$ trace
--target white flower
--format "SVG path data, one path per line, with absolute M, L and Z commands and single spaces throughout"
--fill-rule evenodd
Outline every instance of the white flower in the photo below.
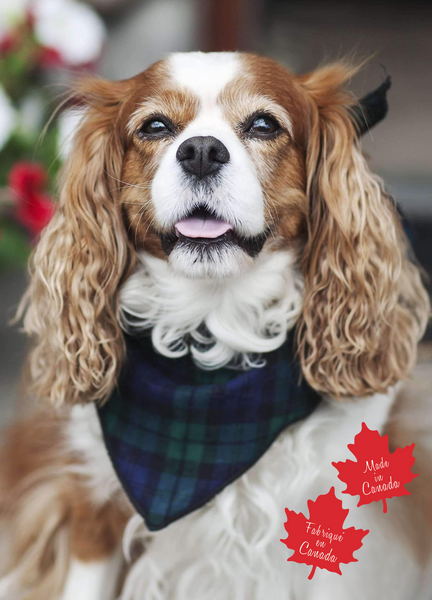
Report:
M 92 8 L 75 0 L 32 0 L 31 6 L 35 19 L 35 33 L 38 40 L 42 45 L 56 50 L 67 63 L 74 65 L 90 63 L 94 61 L 100 56 L 105 35 L 105 28 L 102 21 Z
M 9 139 L 15 127 L 16 123 L 16 112 L 9 98 L 0 83 L 0 151 L 3 148 Z
M 86 110 L 85 108 L 72 108 L 74 109 L 69 109 L 61 113 L 58 123 L 58 146 L 60 158 L 64 161 L 68 156 L 72 148 L 74 135 L 78 129 L 81 121 L 85 114 Z

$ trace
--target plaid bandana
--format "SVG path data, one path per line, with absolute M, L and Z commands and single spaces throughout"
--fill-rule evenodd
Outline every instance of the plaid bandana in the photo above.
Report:
M 190 357 L 172 359 L 156 354 L 149 338 L 135 338 L 127 336 L 126 340 L 128 357 L 117 387 L 109 400 L 99 411 L 105 442 L 114 467 L 127 495 L 139 514 L 143 516 L 149 530 L 158 530 L 204 505 L 226 486 L 251 468 L 286 427 L 310 414 L 320 401 L 319 395 L 303 381 L 299 383 L 299 366 L 295 360 L 292 342 L 288 341 L 277 351 L 267 354 L 265 367 L 242 371 L 224 368 L 207 372 L 194 365 Z

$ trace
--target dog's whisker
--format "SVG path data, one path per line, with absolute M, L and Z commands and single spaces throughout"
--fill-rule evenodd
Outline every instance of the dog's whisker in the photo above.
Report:
M 131 229 L 136 218 L 140 216 L 141 212 L 143 209 L 143 207 L 141 207 L 138 211 L 133 217 L 130 222 L 128 228 L 128 233 L 130 232 L 130 228 Z
M 127 182 L 124 181 L 115 177 L 104 169 L 105 174 L 112 179 L 119 183 L 123 184 L 124 187 L 128 187 L 140 189 L 150 189 L 152 185 L 148 184 L 135 184 Z M 123 188 L 118 188 L 121 189 Z
M 144 235 L 144 239 L 146 237 L 150 228 L 153 227 L 155 220 L 154 216 L 149 222 L 146 230 Z

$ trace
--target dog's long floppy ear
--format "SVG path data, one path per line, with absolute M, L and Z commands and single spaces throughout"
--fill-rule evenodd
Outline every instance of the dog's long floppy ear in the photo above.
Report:
M 407 377 L 416 358 L 416 347 L 429 314 L 428 299 L 418 271 L 408 258 L 408 244 L 395 206 L 383 190 L 380 180 L 372 175 L 359 147 L 358 125 L 353 119 L 353 97 L 344 91 L 344 84 L 356 71 L 341 63 L 320 69 L 298 80 L 309 98 L 311 119 L 307 155 L 307 192 L 309 200 L 308 237 L 304 255 L 303 268 L 305 282 L 304 307 L 299 324 L 299 349 L 303 372 L 309 383 L 317 390 L 337 398 L 352 396 L 360 397 L 386 391 L 388 387 Z
M 74 146 L 63 170 L 60 183 L 59 206 L 52 220 L 43 233 L 33 255 L 30 268 L 31 282 L 22 304 L 25 331 L 34 338 L 35 344 L 30 356 L 30 370 L 33 389 L 38 396 L 48 399 L 57 406 L 65 402 L 73 403 L 104 400 L 112 389 L 123 357 L 123 339 L 118 322 L 117 291 L 120 281 L 133 262 L 133 254 L 128 243 L 117 198 L 124 151 L 124 146 L 121 117 L 127 82 L 111 82 L 91 78 L 78 84 L 77 95 L 87 108 L 81 124 L 74 138 Z

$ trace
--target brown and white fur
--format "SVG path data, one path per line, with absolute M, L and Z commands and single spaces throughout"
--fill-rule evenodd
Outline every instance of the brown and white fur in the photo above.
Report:
M 34 418 L 8 432 L 0 461 L 3 554 L 7 559 L 0 582 L 1 600 L 112 600 L 118 593 L 121 600 L 347 600 L 419 598 L 423 570 L 416 530 L 425 531 L 425 522 L 415 529 L 408 518 L 415 505 L 415 497 L 390 501 L 387 516 L 376 503 L 355 509 L 357 498 L 342 496 L 345 507 L 353 508 L 345 525 L 370 529 L 355 563 L 342 566 L 342 577 L 322 570 L 309 582 L 304 566 L 289 562 L 279 538 L 284 537 L 284 507 L 305 512 L 307 501 L 335 486 L 338 494 L 344 487 L 331 463 L 348 458 L 347 446 L 365 421 L 370 428 L 383 430 L 401 382 L 407 379 L 416 361 L 416 347 L 429 315 L 429 305 L 417 267 L 408 259 L 408 246 L 396 209 L 363 157 L 351 111 L 355 99 L 343 87 L 356 70 L 341 62 L 298 77 L 269 59 L 237 53 L 205 54 L 175 54 L 130 80 L 115 82 L 91 79 L 81 82 L 76 91 L 86 108 L 61 180 L 59 207 L 36 248 L 31 264 L 31 282 L 22 307 L 25 330 L 36 342 L 30 357 L 32 390 L 46 405 Z M 125 353 L 122 331 L 151 330 L 155 350 L 171 358 L 190 352 L 200 367 L 210 369 L 235 364 L 237 368 L 258 368 L 266 353 L 280 346 L 291 328 L 296 328 L 303 375 L 324 399 L 310 418 L 287 429 L 254 467 L 203 508 L 151 534 L 129 504 L 114 473 L 102 441 L 94 403 L 106 401 L 115 384 Z M 199 204 L 232 226 L 238 240 L 199 252 L 195 245 L 176 243 L 168 257 L 160 241 Z M 176 153 L 180 145 L 194 136 L 214 136 L 229 151 L 229 161 L 203 183 L 185 175 Z M 258 236 L 269 233 L 262 250 L 254 257 L 243 248 L 240 240 Z M 261 115 L 270 120 L 270 134 L 250 127 Z M 149 134 L 149 122 L 160 119 L 168 130 Z

